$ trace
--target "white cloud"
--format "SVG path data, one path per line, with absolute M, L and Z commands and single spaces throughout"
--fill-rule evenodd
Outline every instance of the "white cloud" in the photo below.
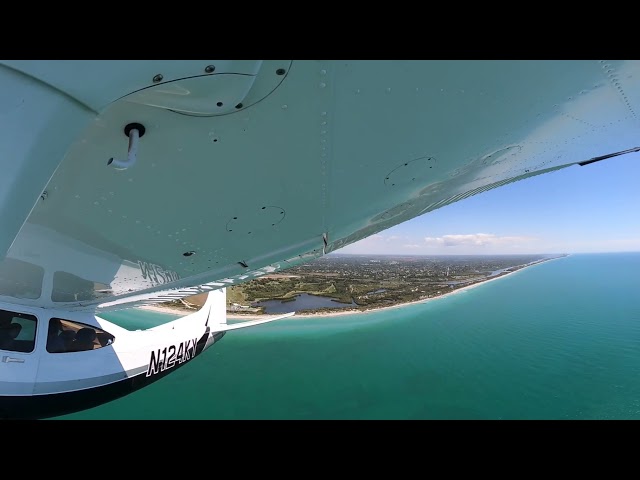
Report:
M 376 234 L 347 246 L 339 250 L 340 253 L 349 254 L 400 254 L 421 255 L 454 254 L 489 254 L 558 252 L 568 250 L 564 248 L 556 248 L 549 251 L 542 239 L 526 236 L 502 236 L 484 233 L 474 234 L 454 234 L 435 237 L 426 237 L 415 235 L 398 235 Z
M 424 241 L 429 246 L 446 247 L 469 246 L 515 246 L 530 242 L 535 238 L 522 236 L 498 236 L 494 234 L 477 233 L 475 234 L 456 234 L 446 235 L 439 237 L 425 237 Z

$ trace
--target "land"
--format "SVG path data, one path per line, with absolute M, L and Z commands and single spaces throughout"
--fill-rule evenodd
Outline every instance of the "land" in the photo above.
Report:
M 297 266 L 280 273 L 263 276 L 245 283 L 227 288 L 227 312 L 229 318 L 242 318 L 246 319 L 267 316 L 265 309 L 259 302 L 271 300 L 290 302 L 303 293 L 327 298 L 337 303 L 336 307 L 299 310 L 296 315 L 340 315 L 365 312 L 422 302 L 467 289 L 543 262 L 567 256 L 567 254 L 547 255 L 446 256 L 403 256 L 347 255 L 331 254 L 304 265 Z M 206 296 L 201 295 L 159 305 L 154 310 L 185 313 L 199 308 Z

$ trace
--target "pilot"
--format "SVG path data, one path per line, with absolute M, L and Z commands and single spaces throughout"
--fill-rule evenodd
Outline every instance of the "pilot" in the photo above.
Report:
M 13 342 L 18 336 L 22 328 L 21 324 L 16 323 L 12 323 L 0 326 L 0 349 L 11 350 Z
M 48 335 L 46 348 L 48 352 L 52 353 L 56 353 L 65 352 L 66 350 L 64 341 L 59 335 L 62 330 L 62 326 L 60 320 L 56 318 L 51 318 L 49 322 Z
M 75 339 L 71 347 L 71 351 L 79 351 L 94 350 L 94 342 L 97 336 L 96 332 L 93 328 L 85 327 L 77 331 Z

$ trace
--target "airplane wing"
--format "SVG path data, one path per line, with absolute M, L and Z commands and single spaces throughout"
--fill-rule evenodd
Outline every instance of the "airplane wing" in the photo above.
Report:
M 493 188 L 572 165 L 583 164 L 636 149 L 640 110 L 640 61 L 335 61 L 331 60 L 31 61 L 0 61 L 0 147 L 0 301 L 70 311 L 105 311 L 171 300 L 239 283 L 308 261 L 407 220 Z

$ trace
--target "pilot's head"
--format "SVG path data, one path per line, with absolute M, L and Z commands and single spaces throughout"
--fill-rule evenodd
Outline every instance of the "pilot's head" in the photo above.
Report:
M 49 328 L 48 332 L 51 334 L 55 334 L 59 332 L 62 328 L 60 320 L 56 318 L 51 318 L 49 322 Z
M 11 323 L 9 326 L 8 330 L 9 336 L 12 340 L 13 339 L 17 338 L 21 331 L 22 327 L 20 324 L 16 323 Z

